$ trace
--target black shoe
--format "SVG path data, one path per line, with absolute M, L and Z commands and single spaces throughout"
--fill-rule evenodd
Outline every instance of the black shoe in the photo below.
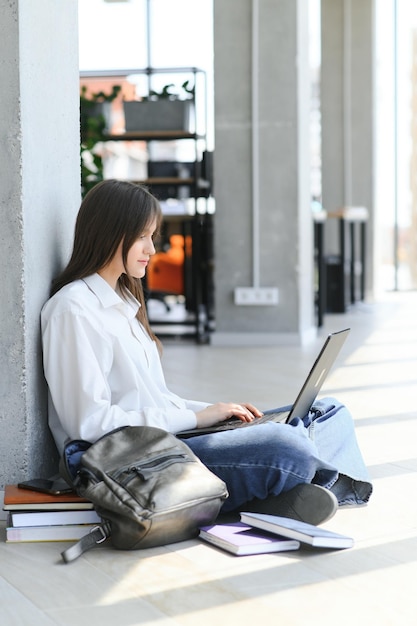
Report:
M 333 493 L 323 487 L 313 484 L 308 483 L 298 485 L 292 489 L 277 496 L 273 495 L 268 496 L 265 500 L 254 499 L 239 509 L 243 511 L 253 512 L 280 516 L 294 519 L 315 525 L 323 523 L 333 517 L 338 507 L 338 502 Z

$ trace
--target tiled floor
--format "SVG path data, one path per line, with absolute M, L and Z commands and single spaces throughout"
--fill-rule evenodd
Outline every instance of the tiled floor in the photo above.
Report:
M 386 295 L 378 304 L 360 305 L 346 315 L 326 316 L 325 327 L 315 343 L 305 348 L 284 347 L 231 349 L 190 344 L 173 344 L 165 346 L 164 359 L 167 379 L 171 387 L 182 395 L 212 401 L 221 400 L 252 401 L 263 409 L 292 400 L 327 331 L 350 325 L 353 332 L 325 386 L 324 394 L 336 396 L 348 405 L 354 416 L 360 444 L 374 482 L 374 493 L 368 506 L 339 511 L 326 527 L 354 536 L 355 548 L 346 551 L 324 552 L 304 551 L 236 558 L 195 540 L 164 548 L 122 554 L 106 548 L 94 550 L 68 566 L 59 561 L 63 544 L 0 544 L 0 625 L 33 626 L 55 624 L 69 626 L 159 624 L 248 626 L 253 624 L 277 626 L 331 625 L 410 626 L 417 623 L 417 294 Z

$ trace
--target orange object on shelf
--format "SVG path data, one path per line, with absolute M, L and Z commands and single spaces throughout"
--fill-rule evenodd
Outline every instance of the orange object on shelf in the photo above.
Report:
M 181 235 L 171 235 L 170 240 L 170 248 L 164 252 L 159 252 L 152 256 L 147 271 L 147 286 L 150 291 L 163 292 L 169 294 L 184 295 L 184 264 L 185 254 L 190 254 L 191 250 L 191 236 L 185 237 L 186 250 L 184 247 L 184 237 Z

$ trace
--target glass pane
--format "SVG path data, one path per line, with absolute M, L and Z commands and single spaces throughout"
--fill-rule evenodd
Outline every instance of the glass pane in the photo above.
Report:
M 78 0 L 79 22 L 79 66 L 81 71 L 125 69 L 147 67 L 146 10 L 146 0 L 131 0 L 115 2 L 111 2 L 104 0 Z
M 194 66 L 207 70 L 212 67 L 213 47 L 212 27 L 213 29 L 212 0 L 79 0 L 79 62 L 80 70 L 108 70 L 153 67 L 171 67 Z M 148 10 L 150 27 L 149 46 L 147 36 L 147 14 Z
M 212 28 L 213 30 L 212 0 L 150 0 L 149 4 L 151 29 L 150 38 L 150 59 L 149 66 L 154 67 L 195 66 L 207 70 L 212 67 L 213 45 Z
M 398 230 L 398 289 L 417 289 L 417 128 L 416 124 L 417 116 L 417 3 L 412 0 L 401 0 L 397 2 L 398 10 L 398 44 L 397 67 L 398 78 L 397 87 L 398 109 L 398 121 L 397 125 L 398 133 L 398 208 L 397 212 Z
M 417 74 L 417 3 L 413 0 L 380 0 L 376 5 L 377 29 L 377 90 L 376 113 L 376 162 L 377 168 L 376 189 L 375 286 L 381 290 L 400 289 L 417 289 Z

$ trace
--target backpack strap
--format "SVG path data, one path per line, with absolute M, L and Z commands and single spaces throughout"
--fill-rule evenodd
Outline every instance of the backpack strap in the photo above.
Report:
M 75 560 L 86 551 L 104 542 L 110 536 L 111 532 L 110 525 L 106 522 L 94 527 L 90 532 L 83 537 L 75 544 L 65 550 L 61 555 L 65 563 L 68 563 Z

